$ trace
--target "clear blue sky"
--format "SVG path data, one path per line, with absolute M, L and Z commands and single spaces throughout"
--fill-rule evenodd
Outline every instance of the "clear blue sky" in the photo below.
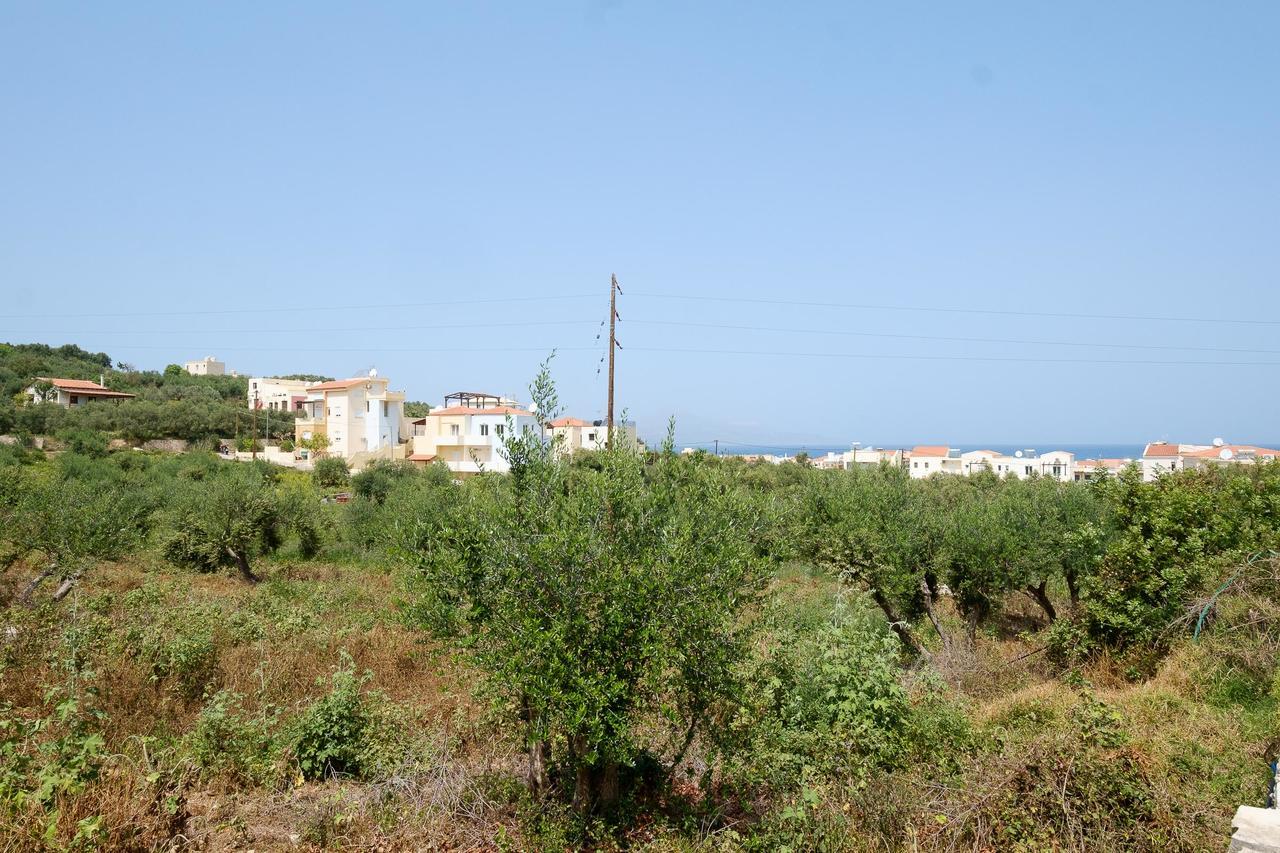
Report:
M 460 389 L 523 393 L 542 353 L 559 346 L 555 367 L 567 408 L 584 417 L 602 416 L 606 389 L 596 370 L 610 272 L 623 282 L 619 398 L 651 438 L 675 415 L 681 442 L 1000 442 L 1276 439 L 1278 365 L 1097 364 L 1023 359 L 1280 362 L 1280 354 L 935 340 L 948 337 L 1280 351 L 1280 324 L 1162 322 L 658 298 L 648 293 L 927 308 L 1280 321 L 1280 5 L 1273 2 L 1026 3 L 621 3 L 0 3 L 0 277 L 5 315 L 0 340 L 79 344 L 146 367 L 215 354 L 242 372 L 354 374 L 374 365 L 417 400 Z M 128 316 L 129 312 L 218 311 L 238 313 Z

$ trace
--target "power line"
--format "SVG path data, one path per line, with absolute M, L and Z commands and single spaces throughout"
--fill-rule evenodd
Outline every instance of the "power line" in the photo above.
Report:
M 456 323 L 398 326 L 333 327 L 329 328 L 307 327 L 306 331 L 311 333 L 332 332 L 369 331 L 387 332 L 433 330 L 491 328 L 508 328 L 595 324 L 595 319 L 581 320 L 518 321 L 512 322 Z M 243 329 L 170 329 L 125 330 L 38 330 L 43 334 L 84 335 L 117 334 L 125 335 L 206 334 L 235 334 L 276 333 L 278 329 L 263 328 Z M 0 329 L 0 333 L 32 332 L 29 327 L 21 329 Z
M 674 347 L 651 347 L 635 346 L 628 349 L 634 352 L 662 352 L 688 354 L 731 355 L 754 355 L 778 357 L 799 357 L 877 360 L 946 361 L 1072 364 L 1098 364 L 1148 366 L 1232 366 L 1241 367 L 1280 366 L 1280 361 L 1261 362 L 1170 360 L 1141 360 L 1017 357 L 937 355 L 910 355 L 867 353 L 846 353 L 746 350 L 680 348 Z
M 969 314 L 1045 318 L 1163 322 L 1181 322 L 1185 323 L 1259 325 L 1271 326 L 1280 325 L 1280 320 L 1263 320 L 1257 319 L 1189 317 L 1125 314 L 1099 314 L 1064 312 L 1047 312 L 1004 309 L 940 307 L 934 306 L 912 306 L 885 304 L 788 300 L 761 298 L 679 294 L 633 291 L 631 295 L 650 298 L 694 301 L 727 302 L 784 306 L 833 308 L 953 314 Z
M 351 353 L 480 353 L 503 352 L 532 352 L 547 353 L 553 350 L 558 352 L 571 351 L 595 351 L 594 347 L 576 346 L 572 347 L 550 346 L 538 347 L 534 346 L 522 347 L 487 347 L 465 348 L 452 347 L 430 348 L 407 348 L 361 347 L 347 348 L 326 346 L 318 347 L 219 347 L 220 351 L 237 352 L 328 353 L 332 352 Z M 173 351 L 173 346 L 137 345 L 126 344 L 113 348 L 119 350 L 152 350 Z
M 367 310 L 371 307 L 368 303 L 356 305 L 310 305 L 267 308 L 242 308 L 154 311 L 135 311 L 108 313 L 100 312 L 79 313 L 19 314 L 0 314 L 0 318 L 15 319 L 132 317 L 190 316 L 277 313 L 303 313 L 313 311 L 340 311 Z M 564 300 L 593 297 L 594 294 L 575 294 L 523 296 L 484 299 L 442 300 L 419 302 L 380 304 L 375 307 L 382 309 L 397 309 L 465 305 L 498 304 Z
M 846 330 L 833 330 L 704 323 L 682 321 L 630 320 L 631 324 L 655 325 L 732 330 L 795 333 L 946 342 L 985 343 L 1131 349 L 1215 352 L 1280 355 L 1280 350 L 1163 345 L 1156 345 L 1050 340 L 986 338 L 866 332 Z

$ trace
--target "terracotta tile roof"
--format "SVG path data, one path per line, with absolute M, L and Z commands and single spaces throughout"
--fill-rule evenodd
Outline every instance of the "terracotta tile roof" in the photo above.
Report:
M 594 425 L 590 422 L 579 418 L 571 417 L 561 417 L 548 422 L 548 426 L 555 428 L 568 427 L 586 427 Z
M 1175 457 L 1183 454 L 1182 445 L 1160 442 L 1147 444 L 1143 454 L 1144 458 L 1153 457 Z
M 1077 460 L 1076 465 L 1077 469 L 1094 469 L 1098 468 L 1111 469 L 1120 469 L 1125 467 L 1133 460 L 1129 460 L 1118 458 L 1103 458 L 1101 459 L 1087 459 Z
M 1212 446 L 1187 452 L 1183 455 L 1199 458 L 1218 458 L 1222 450 L 1230 450 L 1233 456 L 1249 455 L 1256 456 L 1280 456 L 1280 451 L 1271 449 L 1248 445 L 1223 445 L 1221 446 Z
M 438 457 L 434 454 L 412 454 L 407 457 L 409 461 L 416 462 L 428 462 L 433 461 Z
M 915 446 L 911 452 L 912 456 L 929 457 L 946 457 L 949 453 L 949 447 L 945 446 Z
M 89 396 L 103 396 L 123 398 L 132 398 L 136 396 L 129 393 L 114 391 L 98 383 L 86 380 L 80 380 L 56 378 L 49 378 L 39 377 L 40 381 L 47 381 L 57 388 L 68 391 Z
M 360 377 L 347 379 L 330 381 L 307 387 L 307 391 L 312 392 L 336 390 L 346 390 L 360 385 L 367 382 L 386 382 L 387 380 L 377 377 Z
M 447 407 L 449 408 L 434 409 L 429 412 L 427 416 L 474 416 L 478 415 L 493 416 L 532 416 L 531 412 L 523 409 L 507 406 L 500 406 L 483 408 L 460 406 Z

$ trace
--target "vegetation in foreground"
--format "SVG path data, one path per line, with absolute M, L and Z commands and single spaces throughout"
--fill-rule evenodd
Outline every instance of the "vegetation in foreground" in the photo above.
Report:
M 818 472 L 798 466 L 751 466 L 699 456 L 605 452 L 564 462 L 531 437 L 511 442 L 512 474 L 452 482 L 446 470 L 385 466 L 313 476 L 199 454 L 161 455 L 107 448 L 93 436 L 48 452 L 0 448 L 0 849 L 456 848 L 1197 850 L 1223 847 L 1235 805 L 1265 800 L 1269 760 L 1280 746 L 1280 604 L 1280 466 L 1237 467 L 1144 483 L 1132 476 L 1083 484 L 977 478 L 912 481 L 899 471 Z M 545 374 L 532 390 L 549 418 L 556 405 Z M 336 489 L 353 491 L 349 504 L 321 502 Z

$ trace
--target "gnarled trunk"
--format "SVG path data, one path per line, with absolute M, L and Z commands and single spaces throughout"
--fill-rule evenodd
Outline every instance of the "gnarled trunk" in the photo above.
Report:
M 253 583 L 257 583 L 259 579 L 253 572 L 250 566 L 247 555 L 243 551 L 227 547 L 228 554 L 232 557 L 243 577 L 247 580 Z
M 891 628 L 908 647 L 916 654 L 923 657 L 929 657 L 928 653 L 920 642 L 911 631 L 904 620 L 900 618 L 891 604 L 881 590 L 872 587 L 870 593 L 873 600 L 886 616 Z
M 1049 624 L 1053 623 L 1057 617 L 1056 609 L 1047 593 L 1047 581 L 1042 580 L 1038 585 L 1028 586 L 1026 590 L 1029 595 L 1037 602 L 1046 615 Z

